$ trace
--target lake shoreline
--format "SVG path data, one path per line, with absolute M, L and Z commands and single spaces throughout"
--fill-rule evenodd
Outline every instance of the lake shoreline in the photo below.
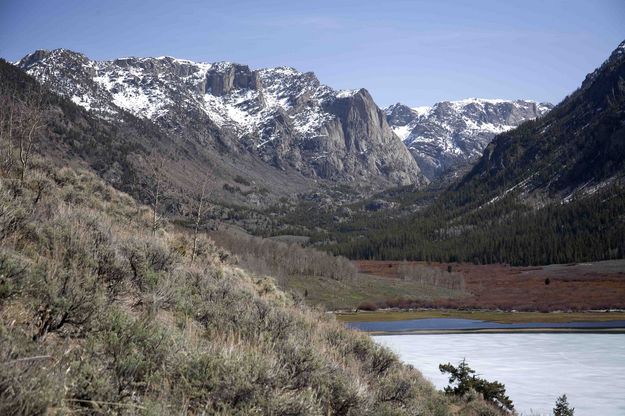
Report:
M 528 312 L 483 310 L 432 309 L 431 309 L 422 310 L 390 310 L 343 312 L 334 312 L 336 319 L 344 323 L 369 322 L 384 322 L 440 318 L 463 319 L 479 320 L 487 322 L 494 322 L 504 324 L 529 323 L 555 323 L 578 322 L 599 322 L 619 320 L 625 320 L 625 311 L 596 311 L 570 312 L 540 312 L 536 311 Z
M 398 331 L 362 331 L 371 336 L 417 335 L 433 335 L 456 334 L 526 334 L 530 333 L 535 334 L 552 334 L 556 333 L 563 334 L 577 334 L 581 333 L 596 334 L 625 334 L 625 328 L 515 328 L 513 329 L 477 329 L 423 330 L 419 329 Z

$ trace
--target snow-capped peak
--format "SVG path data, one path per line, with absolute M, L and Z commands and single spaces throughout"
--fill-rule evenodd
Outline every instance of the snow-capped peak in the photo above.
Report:
M 493 137 L 515 127 L 526 120 L 542 116 L 553 107 L 549 104 L 526 100 L 508 100 L 498 99 L 468 98 L 460 100 L 439 102 L 432 106 L 410 107 L 398 103 L 386 109 L 387 119 L 393 130 L 407 146 L 419 164 L 422 171 L 431 179 L 449 167 L 478 157 Z
M 336 95 L 337 98 L 345 98 L 350 97 L 355 95 L 360 91 L 356 89 L 348 89 L 346 90 L 340 90 Z
M 414 183 L 421 180 L 416 164 L 403 144 L 391 134 L 389 126 L 383 122 L 377 106 L 363 90 L 337 91 L 320 83 L 312 72 L 301 72 L 292 67 L 282 66 L 274 68 L 252 69 L 245 65 L 229 62 L 198 62 L 167 56 L 152 58 L 129 57 L 106 61 L 91 60 L 81 54 L 66 50 L 36 51 L 19 61 L 18 65 L 36 78 L 47 81 L 52 89 L 100 117 L 122 123 L 126 112 L 154 122 L 166 132 L 190 140 L 243 152 L 248 151 L 281 169 L 286 165 L 314 177 L 338 177 L 349 181 L 365 177 L 372 183 L 388 181 L 398 184 Z M 361 113 L 356 119 L 349 118 L 344 110 L 352 105 L 350 98 L 362 92 L 364 105 L 354 106 L 353 111 Z M 368 134 L 363 137 L 361 123 L 367 123 Z
M 419 106 L 417 107 L 411 107 L 411 111 L 412 109 L 416 114 L 416 115 L 420 117 L 427 116 L 431 110 L 432 108 L 432 106 Z

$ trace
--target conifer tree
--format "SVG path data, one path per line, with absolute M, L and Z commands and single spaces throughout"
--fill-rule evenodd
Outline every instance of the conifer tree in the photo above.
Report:
M 553 416 L 574 416 L 574 408 L 570 407 L 566 394 L 564 394 L 557 398 L 555 406 L 553 410 Z

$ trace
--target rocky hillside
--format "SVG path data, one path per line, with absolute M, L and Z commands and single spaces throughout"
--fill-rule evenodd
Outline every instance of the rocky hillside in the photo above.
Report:
M 103 119 L 116 122 L 124 112 L 154 123 L 175 142 L 189 141 L 205 148 L 211 153 L 218 152 L 233 165 L 243 156 L 261 161 L 278 171 L 292 171 L 307 178 L 382 188 L 388 186 L 423 182 L 415 161 L 390 128 L 383 113 L 376 105 L 366 90 L 337 91 L 320 83 L 313 73 L 302 73 L 287 67 L 253 70 L 246 66 L 228 62 L 198 63 L 169 57 L 151 58 L 124 58 L 111 61 L 94 61 L 79 53 L 57 48 L 53 51 L 37 51 L 20 60 L 17 65 L 58 93 Z M 256 168 L 246 171 L 251 181 L 265 174 Z M 280 188 L 277 182 L 267 181 L 268 188 Z
M 430 107 L 418 107 L 414 108 L 398 103 L 385 109 L 388 122 L 394 131 L 405 143 L 425 176 L 431 180 L 439 176 L 446 171 L 475 160 L 480 157 L 484 149 L 496 135 L 514 128 L 523 122 L 543 116 L 552 108 L 552 104 L 521 100 L 493 100 L 473 98 L 459 101 L 447 101 L 438 103 Z

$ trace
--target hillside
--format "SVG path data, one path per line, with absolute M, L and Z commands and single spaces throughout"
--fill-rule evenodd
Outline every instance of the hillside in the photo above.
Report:
M 481 198 L 498 193 L 521 192 L 531 197 L 542 194 L 552 197 L 570 198 L 578 194 L 590 195 L 613 182 L 619 182 L 625 173 L 625 128 L 622 123 L 625 118 L 625 41 L 617 47 L 606 61 L 585 79 L 579 89 L 566 98 L 543 118 L 525 123 L 517 129 L 500 135 L 488 146 L 479 162 L 458 187 L 459 190 L 477 189 Z
M 443 396 L 412 367 L 401 364 L 396 356 L 363 334 L 347 330 L 330 315 L 307 308 L 275 287 L 273 278 L 248 273 L 237 267 L 237 259 L 202 235 L 178 229 L 161 220 L 154 229 L 153 211 L 108 185 L 91 172 L 68 167 L 58 168 L 44 155 L 32 153 L 22 165 L 26 149 L 51 132 L 46 123 L 33 123 L 31 94 L 9 95 L 2 93 L 2 163 L 0 167 L 0 347 L 3 369 L 0 373 L 0 414 L 187 414 L 352 415 L 372 414 L 399 415 L 498 414 L 497 410 L 477 399 L 468 402 Z
M 195 200 L 199 198 L 203 185 L 211 196 L 211 202 L 206 211 L 206 216 L 214 221 L 227 220 L 255 228 L 267 220 L 258 214 L 259 207 L 277 203 L 279 198 L 287 203 L 312 189 L 322 193 L 333 191 L 329 187 L 309 181 L 302 176 L 276 170 L 261 161 L 241 155 L 235 162 L 219 165 L 225 161 L 219 152 L 213 153 L 190 141 L 174 142 L 165 131 L 149 120 L 138 118 L 127 112 L 122 112 L 112 120 L 104 119 L 41 86 L 35 79 L 13 65 L 0 60 L 0 77 L 2 93 L 36 103 L 37 111 L 47 127 L 46 132 L 38 137 L 37 150 L 47 155 L 49 161 L 58 166 L 67 165 L 85 167 L 93 170 L 108 183 L 146 204 L 152 204 L 157 183 L 159 190 L 159 214 L 183 219 L 188 217 Z M 254 171 L 267 182 L 246 179 L 246 172 Z M 267 186 L 268 182 L 280 185 L 272 193 Z

